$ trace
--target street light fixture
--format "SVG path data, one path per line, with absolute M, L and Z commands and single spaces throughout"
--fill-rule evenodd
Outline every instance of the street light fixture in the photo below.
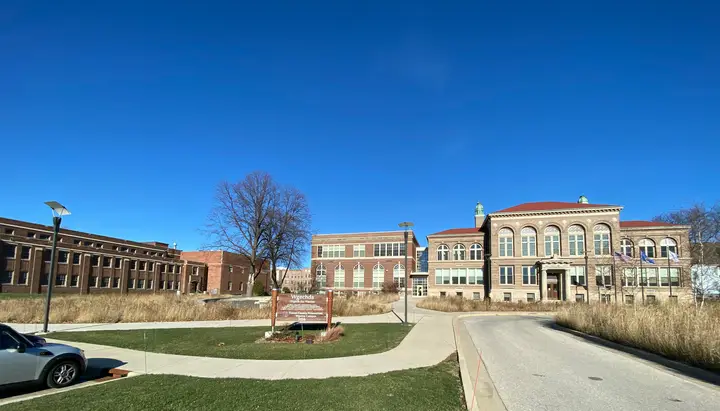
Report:
M 44 203 L 52 209 L 53 219 L 53 240 L 51 254 L 51 263 L 50 272 L 48 280 L 47 296 L 46 300 L 44 321 L 43 330 L 44 334 L 48 332 L 48 327 L 50 307 L 54 282 L 55 282 L 56 252 L 58 234 L 62 218 L 60 217 L 71 214 L 69 210 L 56 201 L 49 201 Z
M 408 249 L 408 230 L 414 226 L 414 224 L 410 222 L 403 222 L 399 224 L 399 227 L 404 228 L 405 253 L 405 258 L 404 262 L 405 272 L 404 297 L 405 301 L 404 302 L 404 321 L 407 326 L 408 323 L 408 297 L 407 290 L 409 281 L 408 274 L 408 255 L 407 257 Z

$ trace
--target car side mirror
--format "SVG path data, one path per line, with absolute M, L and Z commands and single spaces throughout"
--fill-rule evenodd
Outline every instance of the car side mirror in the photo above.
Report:
M 16 349 L 18 353 L 25 353 L 27 348 L 25 344 L 19 343 L 21 344 L 18 344 Z

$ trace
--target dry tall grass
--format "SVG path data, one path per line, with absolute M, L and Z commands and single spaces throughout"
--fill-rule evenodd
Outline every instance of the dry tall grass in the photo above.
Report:
M 559 303 L 542 303 L 538 302 L 534 303 L 515 302 L 495 302 L 479 300 L 471 300 L 461 297 L 454 297 L 428 297 L 417 303 L 417 307 L 431 310 L 447 312 L 498 311 L 537 312 L 545 312 L 556 311 L 562 305 Z
M 565 307 L 556 314 L 556 322 L 560 325 L 617 342 L 660 354 L 668 358 L 675 359 L 720 372 L 720 306 L 709 306 L 699 309 L 691 305 L 670 304 L 638 306 L 624 306 L 593 304 L 589 306 L 584 304 Z
M 106 323 L 129 322 L 163 322 L 219 320 L 270 319 L 270 308 L 236 308 L 221 302 L 204 304 L 192 296 L 181 296 L 160 294 L 156 295 L 110 295 L 60 296 L 53 298 L 50 323 Z M 43 321 L 45 299 L 22 299 L 0 300 L 0 322 L 9 323 L 39 323 Z M 378 314 L 391 311 L 390 302 L 386 296 L 369 296 L 363 297 L 335 298 L 333 316 L 349 316 Z

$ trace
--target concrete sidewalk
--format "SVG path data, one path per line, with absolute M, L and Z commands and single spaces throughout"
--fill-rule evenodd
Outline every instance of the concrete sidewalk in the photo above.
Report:
M 81 343 L 71 343 L 84 350 L 88 358 L 110 358 L 119 360 L 126 363 L 118 367 L 132 372 L 151 374 L 170 374 L 212 378 L 246 378 L 272 380 L 287 379 L 320 379 L 345 376 L 360 376 L 435 365 L 444 360 L 456 350 L 451 316 L 426 316 L 421 319 L 397 347 L 382 353 L 367 355 L 322 359 L 300 360 L 247 360 L 186 356 L 145 352 L 105 346 Z

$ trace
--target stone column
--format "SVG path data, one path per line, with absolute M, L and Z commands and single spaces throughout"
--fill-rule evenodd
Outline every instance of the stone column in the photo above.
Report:
M 120 288 L 121 294 L 127 294 L 130 274 L 130 262 L 128 258 L 122 258 L 121 274 L 120 281 Z
M 80 279 L 79 283 L 81 290 L 81 294 L 88 294 L 89 290 L 89 279 L 91 268 L 91 257 L 89 254 L 81 253 L 80 262 Z
M 564 278 L 565 297 L 566 297 L 565 301 L 571 301 L 570 294 L 571 296 L 571 287 L 570 274 L 570 270 L 566 268 L 563 276 Z
M 159 264 L 155 263 L 154 262 L 152 272 L 148 272 L 148 277 L 152 276 L 153 282 L 153 288 L 152 288 L 154 293 L 158 291 L 159 290 L 160 274 L 160 269 Z
M 543 268 L 541 270 L 541 274 L 540 295 L 540 300 L 543 301 L 547 299 L 547 270 Z
M 42 292 L 41 282 L 42 270 L 43 266 L 42 266 L 44 258 L 43 257 L 43 249 L 38 247 L 33 248 L 32 262 L 30 266 L 29 273 L 30 278 L 28 282 L 30 286 L 30 293 L 38 294 Z

